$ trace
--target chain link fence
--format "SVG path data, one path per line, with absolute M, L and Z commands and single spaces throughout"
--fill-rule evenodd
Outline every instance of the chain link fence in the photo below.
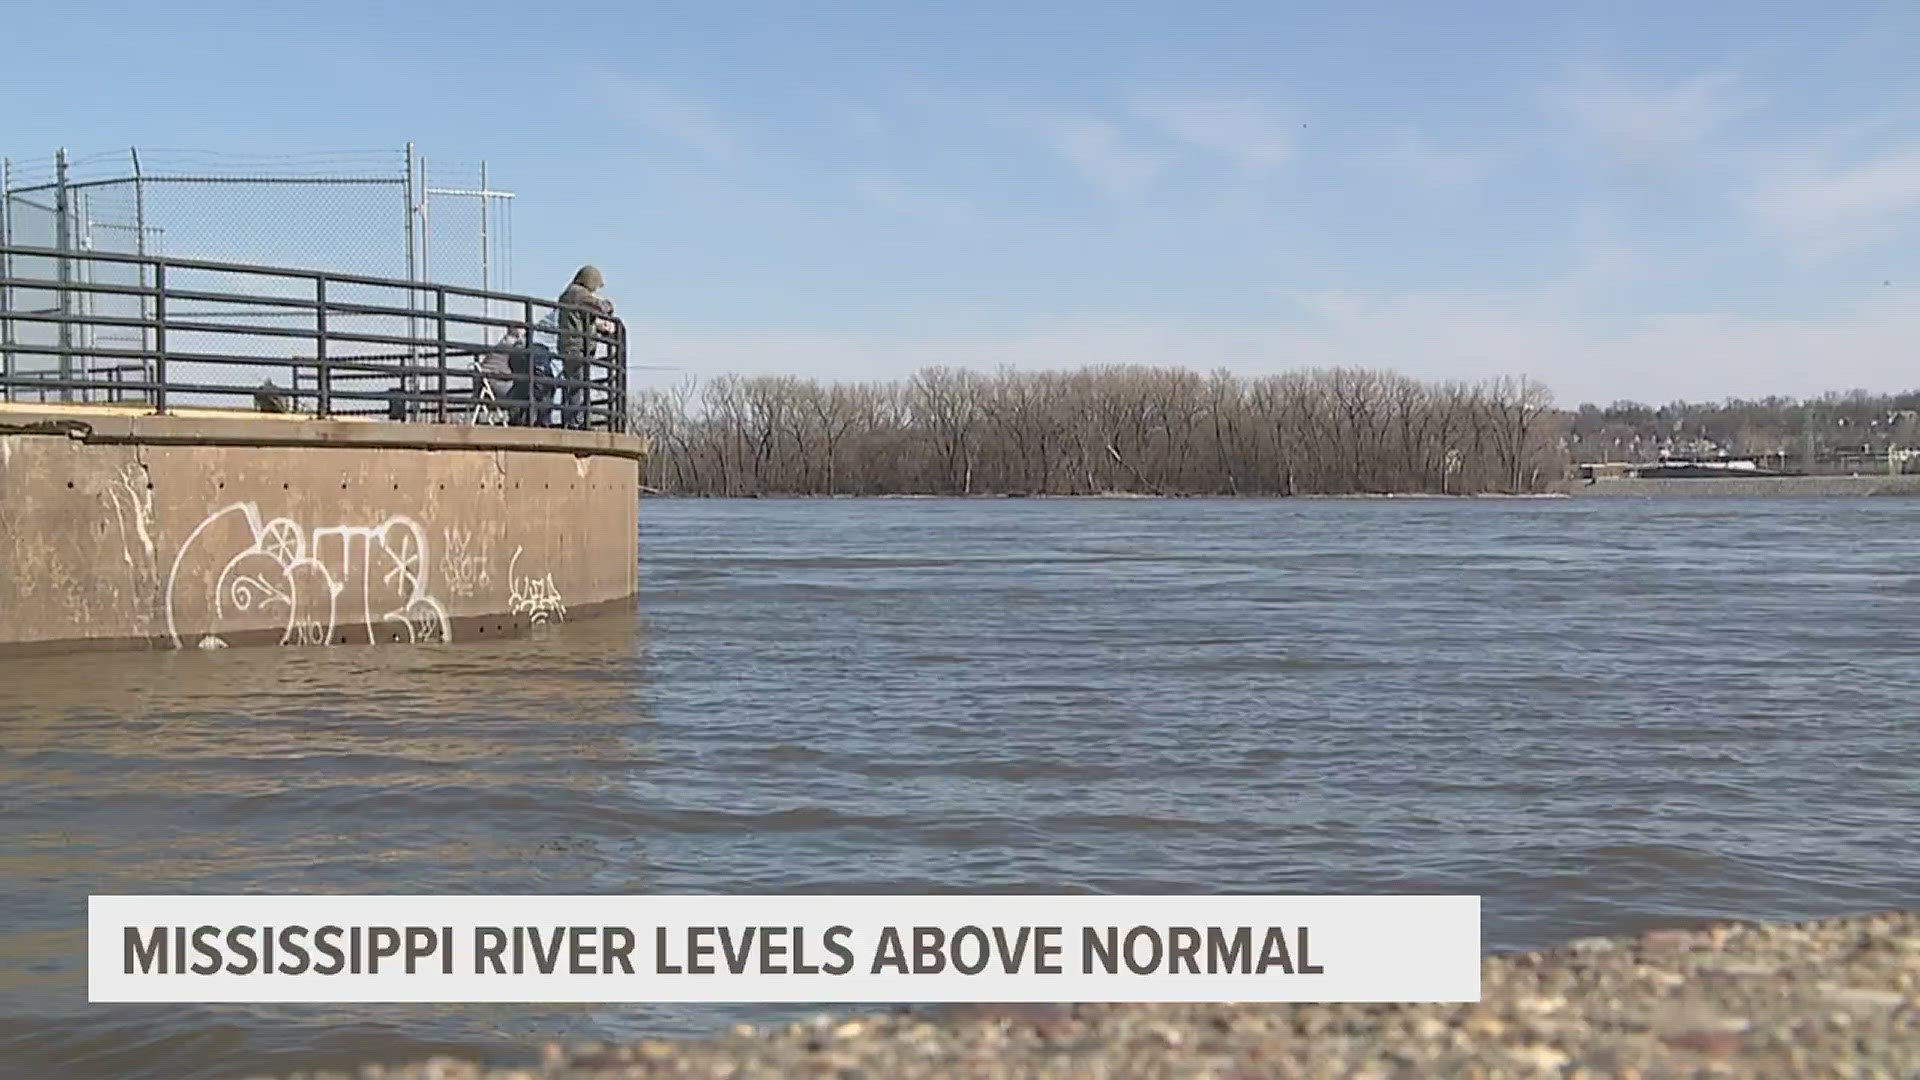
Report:
M 43 248 L 55 252 L 96 252 L 286 267 L 500 292 L 512 288 L 512 193 L 489 187 L 485 164 L 434 166 L 411 145 L 387 154 L 249 157 L 180 151 L 129 151 L 72 158 L 63 149 L 47 161 L 0 160 L 0 246 Z M 115 322 L 144 323 L 152 317 L 147 264 L 16 253 L 0 269 L 0 277 L 54 281 L 54 287 L 0 289 L 0 351 L 15 378 L 42 374 L 50 383 L 124 377 L 138 383 L 148 374 L 114 361 L 115 352 L 150 351 L 152 329 L 115 327 Z M 312 315 L 304 309 L 251 302 L 239 308 L 212 300 L 191 302 L 170 316 L 262 330 L 257 337 L 227 335 L 225 349 L 256 349 L 264 362 L 286 359 L 286 342 L 273 329 Z M 388 315 L 351 316 L 353 332 L 390 337 L 422 337 L 418 320 Z M 267 278 L 232 284 L 208 273 L 194 288 L 209 293 L 283 290 L 295 301 L 296 280 Z M 64 388 L 41 395 L 50 401 L 115 400 L 113 390 Z M 201 374 L 231 385 L 260 381 L 259 373 L 229 366 Z M 448 297 L 455 315 L 514 316 L 486 309 L 486 301 Z M 419 307 L 425 295 L 368 299 L 388 307 Z M 66 322 L 6 320 L 8 311 L 60 315 Z M 60 346 L 59 356 L 9 351 L 7 345 Z M 194 341 L 176 337 L 168 347 L 191 353 Z M 66 281 L 95 288 L 59 288 Z

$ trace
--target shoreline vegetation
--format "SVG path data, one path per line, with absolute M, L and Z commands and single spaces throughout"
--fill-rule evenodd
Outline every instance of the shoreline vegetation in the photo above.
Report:
M 293 1074 L 311 1080 L 609 1080 L 614 1077 L 729 1077 L 835 1076 L 845 1078 L 1290 1077 L 1560 1076 L 1642 1078 L 1685 1075 L 1899 1077 L 1920 1075 L 1920 909 L 1783 924 L 1731 923 L 1575 940 L 1551 951 L 1488 956 L 1483 960 L 1481 1002 L 1457 1005 L 1191 1005 L 969 1006 L 863 1015 L 851 1013 L 768 1029 L 738 1026 L 723 1036 L 698 1040 L 544 1045 L 534 1067 L 496 1067 L 452 1057 L 351 1071 Z
M 1754 456 L 1797 471 L 1827 475 L 1885 472 L 1889 451 L 1920 446 L 1920 392 L 1899 395 L 1837 394 L 1805 401 L 1778 398 L 1653 407 L 1628 402 L 1560 408 L 1545 385 L 1522 375 L 1468 381 L 1424 381 L 1386 370 L 1330 367 L 1255 378 L 1170 367 L 1097 366 L 1065 371 L 982 371 L 932 366 L 896 382 L 827 382 L 783 376 L 728 376 L 632 393 L 632 422 L 653 444 L 646 481 L 649 496 L 762 497 L 928 496 L 1095 497 L 1522 495 L 1565 492 L 1576 462 L 1655 460 L 1659 454 Z

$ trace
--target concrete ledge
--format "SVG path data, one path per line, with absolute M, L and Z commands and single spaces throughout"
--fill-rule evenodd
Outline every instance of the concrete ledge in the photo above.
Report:
M 607 455 L 643 461 L 650 446 L 644 438 L 624 434 L 485 425 L 414 423 L 346 418 L 321 420 L 308 417 L 213 410 L 180 411 L 166 415 L 109 406 L 0 405 L 0 434 L 65 434 L 91 444 L 120 444 L 223 446 L 330 446 L 422 449 L 517 450 Z
M 618 609 L 637 593 L 638 506 L 646 440 L 612 433 L 304 418 L 242 413 L 155 416 L 145 410 L 13 405 L 0 413 L 0 653 L 41 653 L 138 648 L 206 649 L 252 645 L 381 645 L 494 639 Z

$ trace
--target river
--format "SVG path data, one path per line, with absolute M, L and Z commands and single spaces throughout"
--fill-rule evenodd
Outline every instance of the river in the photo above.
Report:
M 1911 904 L 1920 886 L 1920 500 L 1393 500 L 648 501 L 643 509 L 639 613 L 566 625 L 531 641 L 429 647 L 109 654 L 0 662 L 0 1074 L 82 1077 L 220 1077 L 465 1051 L 516 1063 L 546 1035 L 677 1035 L 792 1014 L 759 1007 L 86 1006 L 84 897 L 109 892 L 675 893 L 797 891 L 1472 892 L 1484 895 L 1485 945 L 1495 951 L 1718 916 L 1797 918 Z

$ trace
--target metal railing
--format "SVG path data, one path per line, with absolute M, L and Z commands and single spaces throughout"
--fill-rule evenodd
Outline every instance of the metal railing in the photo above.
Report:
M 245 408 L 318 417 L 377 416 L 408 422 L 493 423 L 626 431 L 627 338 L 624 324 L 610 314 L 533 298 L 449 285 L 279 267 L 52 248 L 0 246 L 0 401 L 144 403 L 160 413 L 186 408 Z

